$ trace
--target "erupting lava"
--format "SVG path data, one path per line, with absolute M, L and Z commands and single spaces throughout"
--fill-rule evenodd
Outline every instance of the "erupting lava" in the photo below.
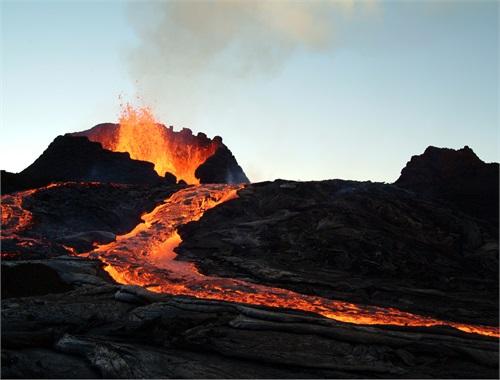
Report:
M 311 312 L 336 320 L 355 324 L 413 326 L 411 327 L 449 326 L 465 332 L 497 337 L 500 336 L 498 327 L 481 326 L 442 321 L 429 317 L 417 315 L 395 309 L 361 305 L 301 294 L 283 289 L 260 285 L 240 280 L 202 275 L 193 263 L 175 260 L 176 256 L 174 250 L 182 241 L 176 230 L 181 225 L 199 219 L 205 211 L 225 201 L 235 198 L 239 185 L 206 185 L 187 188 L 177 192 L 150 213 L 143 215 L 144 223 L 139 224 L 129 233 L 118 237 L 115 242 L 100 246 L 88 255 L 100 259 L 107 265 L 106 270 L 118 283 L 140 285 L 152 291 L 180 295 L 265 306 L 286 308 Z
M 84 133 L 91 141 L 99 142 L 106 149 L 118 152 L 128 152 L 132 158 L 154 163 L 156 172 L 162 176 L 167 172 L 174 174 L 178 179 L 182 179 L 189 184 L 198 184 L 199 180 L 195 176 L 195 170 L 211 156 L 213 155 L 222 142 L 220 138 L 209 139 L 202 132 L 195 137 L 189 129 L 184 129 L 179 132 L 174 132 L 172 127 L 168 128 L 156 121 L 149 107 L 135 108 L 126 103 L 123 107 L 117 128 L 113 133 L 101 133 L 97 131 L 90 130 Z

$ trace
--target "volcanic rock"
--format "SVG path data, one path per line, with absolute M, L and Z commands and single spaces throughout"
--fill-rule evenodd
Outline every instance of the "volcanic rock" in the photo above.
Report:
M 87 231 L 74 234 L 66 235 L 59 237 L 56 241 L 59 243 L 73 247 L 77 251 L 83 252 L 91 250 L 96 244 L 104 244 L 109 243 L 115 240 L 116 235 L 111 232 L 107 231 Z
M 249 180 L 237 162 L 234 156 L 226 146 L 222 146 L 217 149 L 215 153 L 196 169 L 195 175 L 200 181 L 200 183 L 226 183 L 230 184 L 245 183 L 249 183 Z
M 106 141 L 110 141 L 115 144 L 118 139 L 120 125 L 113 123 L 101 123 L 89 129 L 84 131 L 71 133 L 72 137 L 73 136 L 87 137 L 91 141 L 95 142 Z
M 447 320 L 458 319 L 472 323 L 496 324 L 498 320 L 498 234 L 492 226 L 392 185 L 376 183 L 335 180 L 316 182 L 294 182 L 281 180 L 250 185 L 239 191 L 239 197 L 208 211 L 199 221 L 184 225 L 179 231 L 183 241 L 177 249 L 178 259 L 194 261 L 203 274 L 241 279 L 323 297 L 398 308 Z
M 113 152 L 103 149 L 100 144 L 90 141 L 84 137 L 67 136 L 58 136 L 35 162 L 18 174 L 2 172 L 2 194 L 29 188 L 41 187 L 53 182 L 76 181 L 92 181 L 109 183 L 156 184 L 167 181 L 172 182 L 171 178 L 165 179 L 157 175 L 153 168 L 153 164 L 130 159 L 129 153 L 121 153 Z
M 117 235 L 126 233 L 141 222 L 140 216 L 145 212 L 151 211 L 157 204 L 183 186 L 163 184 L 157 186 L 96 183 L 69 182 L 39 189 L 21 198 L 21 206 L 30 214 L 33 221 L 27 229 L 10 233 L 11 226 L 2 219 L 2 257 L 11 259 L 46 258 L 68 254 L 67 249 L 72 248 L 78 252 L 89 251 L 95 244 L 109 242 Z M 20 194 L 3 196 L 2 212 L 6 215 L 19 210 L 9 210 L 9 197 L 20 197 Z
M 11 262 L 5 261 L 2 265 L 2 299 L 13 297 L 37 296 L 52 293 L 59 293 L 68 291 L 73 288 L 62 281 L 60 277 L 56 271 L 49 267 L 40 263 L 15 263 L 18 265 L 11 265 Z
M 180 131 L 174 131 L 172 125 L 168 128 L 161 124 L 146 124 L 126 129 L 126 133 L 120 132 L 123 127 L 119 124 L 103 123 L 85 131 L 73 133 L 72 136 L 87 136 L 91 141 L 100 142 L 104 148 L 111 150 L 119 150 L 127 147 L 133 157 L 155 163 L 157 171 L 163 174 L 162 170 L 168 166 L 178 178 L 192 184 L 196 178 L 202 183 L 249 183 L 248 179 L 229 149 L 224 145 L 221 137 L 215 136 L 212 140 L 203 133 L 193 134 L 190 129 L 184 128 Z M 144 134 L 150 139 L 155 139 L 154 143 L 150 141 L 143 142 Z M 150 149 L 145 149 L 139 144 L 151 144 Z M 126 138 L 130 140 L 121 141 Z
M 1 170 L 0 175 L 0 193 L 4 194 L 25 189 L 30 187 L 26 182 L 27 182 L 25 178 L 17 173 L 14 173 L 3 170 Z
M 467 146 L 457 150 L 429 146 L 422 155 L 413 156 L 402 171 L 401 175 L 395 184 L 399 186 L 419 193 L 431 198 L 438 199 L 464 212 L 477 217 L 494 221 L 498 227 L 499 191 L 499 163 L 485 163 Z
M 430 327 L 344 323 L 301 310 L 247 304 L 245 297 L 232 303 L 150 292 L 143 287 L 116 284 L 107 272 L 109 264 L 74 252 L 89 249 L 90 244 L 124 234 L 141 222 L 141 215 L 166 201 L 187 185 L 149 184 L 63 183 L 30 191 L 2 196 L 2 376 L 6 378 L 426 378 L 499 378 L 498 338 L 459 331 L 447 325 L 446 321 L 498 327 L 498 233 L 493 220 L 468 214 L 444 199 L 392 184 L 335 180 L 316 182 L 277 181 L 245 185 L 235 198 L 205 212 L 200 220 L 185 225 L 178 231 L 183 241 L 176 251 L 178 260 L 191 260 L 200 272 L 327 298 L 358 303 L 370 311 L 370 305 L 388 307 L 443 320 L 443 324 Z
M 7 377 L 58 377 L 63 373 L 65 378 L 227 378 L 361 378 L 372 377 L 393 378 L 434 377 L 443 378 L 470 377 L 493 378 L 498 375 L 498 345 L 495 339 L 482 338 L 438 328 L 424 331 L 400 331 L 380 326 L 367 327 L 341 323 L 310 315 L 272 308 L 259 308 L 241 304 L 157 295 L 131 287 L 89 283 L 66 292 L 34 297 L 10 298 L 2 302 L 2 376 Z M 117 292 L 127 293 L 143 299 L 142 305 L 132 305 L 128 298 L 116 297 Z M 53 266 L 52 262 L 61 259 L 51 259 L 45 264 Z

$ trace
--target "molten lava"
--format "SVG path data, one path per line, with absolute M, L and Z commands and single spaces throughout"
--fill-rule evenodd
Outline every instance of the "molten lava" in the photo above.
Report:
M 22 206 L 24 198 L 34 193 L 36 190 L 28 190 L 16 193 L 12 195 L 2 195 L 1 207 L 2 233 L 2 237 L 12 237 L 29 227 L 32 222 L 32 214 Z
M 42 242 L 43 238 L 37 237 L 32 237 L 24 236 L 22 233 L 30 228 L 33 224 L 33 214 L 27 209 L 23 205 L 26 198 L 32 197 L 35 194 L 54 187 L 63 187 L 68 185 L 77 184 L 80 186 L 100 186 L 99 182 L 83 182 L 79 183 L 73 182 L 60 182 L 54 183 L 34 189 L 27 190 L 1 196 L 1 234 L 0 241 L 8 240 L 12 240 L 15 246 L 18 251 L 7 251 L 2 247 L 0 255 L 3 258 L 10 258 L 19 257 L 20 253 L 26 248 L 30 250 L 36 250 L 37 245 Z M 75 253 L 74 249 L 67 246 L 63 246 L 65 250 L 71 254 Z M 121 186 L 115 184 L 112 186 Z
M 193 263 L 175 260 L 176 256 L 174 250 L 182 241 L 176 230 L 181 225 L 199 219 L 205 211 L 237 196 L 237 190 L 242 186 L 232 185 L 205 185 L 187 188 L 177 192 L 150 213 L 143 215 L 143 222 L 129 233 L 118 237 L 116 241 L 99 247 L 88 256 L 100 258 L 106 265 L 106 270 L 118 283 L 140 285 L 152 291 L 180 295 L 265 306 L 285 308 L 311 312 L 336 320 L 355 324 L 374 325 L 393 325 L 418 327 L 441 326 L 449 326 L 465 332 L 498 337 L 500 333 L 497 327 L 464 324 L 453 322 L 442 321 L 429 317 L 417 315 L 391 308 L 358 305 L 348 302 L 332 300 L 320 297 L 301 294 L 283 289 L 260 285 L 241 280 L 202 275 Z
M 220 138 L 211 140 L 203 134 L 193 135 L 189 129 L 184 129 L 179 132 L 174 132 L 172 128 L 167 128 L 156 121 L 150 108 L 146 107 L 136 109 L 129 104 L 123 106 L 118 128 L 110 133 L 103 133 L 91 130 L 80 134 L 86 135 L 91 141 L 98 142 L 106 149 L 118 152 L 128 152 L 133 159 L 152 162 L 157 173 L 162 176 L 167 172 L 174 174 L 178 179 L 182 179 L 189 184 L 199 184 L 199 179 L 195 177 L 195 170 L 213 154 L 222 143 Z
M 33 221 L 31 212 L 24 208 L 23 205 L 24 199 L 32 195 L 37 192 L 59 186 L 65 185 L 65 183 L 53 183 L 46 186 L 35 189 L 27 190 L 1 196 L 1 221 L 2 239 L 7 238 L 14 238 L 21 232 L 29 228 Z

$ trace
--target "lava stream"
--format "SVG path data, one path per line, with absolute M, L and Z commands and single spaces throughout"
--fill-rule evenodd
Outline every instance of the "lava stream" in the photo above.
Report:
M 2 238 L 12 238 L 17 237 L 18 234 L 30 227 L 33 222 L 32 213 L 23 207 L 23 202 L 25 198 L 31 196 L 37 192 L 59 186 L 63 186 L 68 183 L 51 183 L 49 185 L 35 189 L 20 191 L 14 193 L 1 196 L 1 222 Z
M 26 190 L 28 191 L 23 191 L 10 195 L 2 195 L 1 202 L 1 214 L 2 237 L 13 237 L 31 225 L 32 221 L 32 213 L 23 208 L 22 204 L 25 197 L 33 194 L 36 190 Z
M 25 199 L 31 197 L 35 194 L 54 187 L 63 187 L 68 185 L 75 184 L 86 186 L 100 186 L 99 182 L 61 182 L 54 183 L 34 189 L 15 192 L 11 194 L 1 195 L 1 232 L 0 241 L 9 240 L 15 241 L 14 244 L 17 248 L 26 248 L 32 251 L 37 245 L 42 243 L 43 238 L 37 237 L 30 237 L 23 235 L 23 232 L 29 229 L 33 224 L 33 214 L 27 209 L 23 205 Z M 14 251 L 2 249 L 0 253 L 0 257 L 5 258 L 10 258 L 15 257 L 20 253 Z M 69 253 L 75 253 L 75 250 L 71 247 L 62 245 Z M 112 186 L 121 186 L 114 183 Z
M 182 241 L 176 230 L 181 225 L 200 219 L 205 211 L 221 203 L 237 197 L 237 191 L 242 187 L 237 185 L 204 185 L 186 188 L 177 192 L 150 213 L 143 215 L 144 223 L 139 224 L 129 233 L 118 237 L 116 241 L 99 247 L 88 255 L 97 258 L 107 264 L 105 269 L 118 283 L 142 286 L 152 291 L 171 294 L 273 307 L 277 307 L 312 312 L 338 321 L 366 325 L 392 325 L 417 327 L 448 326 L 465 332 L 497 337 L 500 337 L 499 328 L 495 327 L 456 323 L 413 314 L 392 308 L 358 305 L 348 302 L 332 300 L 320 297 L 301 294 L 283 289 L 260 285 L 240 280 L 202 275 L 193 263 L 175 260 L 176 256 L 174 250 Z

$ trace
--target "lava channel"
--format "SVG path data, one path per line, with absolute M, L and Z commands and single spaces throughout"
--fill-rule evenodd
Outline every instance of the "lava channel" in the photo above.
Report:
M 24 236 L 23 232 L 30 229 L 34 222 L 32 213 L 23 206 L 24 200 L 32 196 L 37 193 L 56 187 L 62 187 L 73 184 L 81 186 L 100 186 L 99 182 L 70 182 L 64 182 L 52 183 L 38 188 L 15 192 L 11 194 L 1 195 L 1 230 L 0 243 L 8 240 L 12 240 L 15 247 L 32 251 L 36 249 L 37 245 L 43 245 L 43 238 Z M 19 256 L 19 252 L 6 250 L 1 248 L 0 257 L 7 259 Z M 76 254 L 76 252 L 72 247 L 61 245 L 65 250 L 71 254 Z M 111 186 L 121 186 L 116 183 Z
M 337 301 L 315 296 L 306 295 L 283 289 L 251 283 L 242 280 L 202 275 L 193 263 L 176 260 L 175 249 L 182 241 L 177 231 L 179 226 L 200 219 L 205 211 L 221 203 L 236 198 L 241 185 L 203 185 L 191 187 L 178 191 L 151 212 L 142 216 L 144 222 L 136 226 L 130 233 L 119 236 L 115 242 L 100 246 L 89 254 L 90 257 L 98 258 L 106 264 L 105 269 L 119 284 L 138 285 L 155 292 L 263 306 L 285 308 L 315 313 L 334 320 L 349 323 L 365 325 L 390 325 L 415 327 L 448 326 L 465 332 L 496 337 L 500 337 L 499 327 L 473 325 L 441 320 L 409 313 L 392 308 L 359 305 L 342 301 Z
M 10 238 L 17 237 L 17 234 L 28 228 L 32 223 L 32 214 L 23 207 L 23 200 L 37 191 L 38 190 L 28 190 L 15 193 L 11 195 L 2 195 L 1 200 L 1 214 L 2 238 Z

